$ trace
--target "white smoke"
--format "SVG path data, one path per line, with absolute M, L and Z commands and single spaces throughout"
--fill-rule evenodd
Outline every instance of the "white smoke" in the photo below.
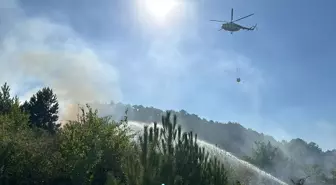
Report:
M 77 103 L 88 103 L 94 101 L 106 102 L 111 100 L 118 101 L 123 97 L 118 82 L 118 72 L 111 64 L 101 60 L 90 46 L 85 42 L 68 26 L 54 23 L 47 19 L 38 17 L 30 18 L 24 15 L 23 11 L 15 1 L 9 0 L 0 0 L 1 13 L 0 20 L 2 24 L 0 30 L 0 64 L 1 68 L 0 75 L 0 83 L 8 82 L 14 91 L 14 93 L 20 93 L 19 90 L 27 90 L 21 97 L 23 100 L 28 98 L 42 86 L 48 86 L 52 88 L 57 95 L 61 106 L 61 119 L 74 119 L 77 111 L 66 110 L 66 108 L 76 107 Z M 39 87 L 31 87 L 30 83 L 41 84 Z

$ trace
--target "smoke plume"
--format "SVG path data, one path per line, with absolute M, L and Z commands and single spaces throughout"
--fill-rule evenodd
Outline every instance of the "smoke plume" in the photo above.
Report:
M 76 118 L 78 108 L 77 104 L 83 104 L 95 101 L 105 102 L 113 100 L 120 101 L 122 97 L 118 82 L 118 72 L 110 61 L 103 61 L 89 45 L 82 40 L 78 34 L 65 24 L 57 24 L 47 19 L 38 17 L 31 18 L 24 15 L 23 11 L 15 2 L 8 0 L 1 0 L 0 6 L 7 10 L 12 10 L 1 12 L 0 20 L 2 24 L 0 30 L 0 70 L 0 83 L 8 82 L 14 92 L 20 96 L 22 101 L 28 98 L 38 89 L 45 86 L 51 87 L 57 95 L 61 105 L 60 116 L 62 120 L 72 119 Z

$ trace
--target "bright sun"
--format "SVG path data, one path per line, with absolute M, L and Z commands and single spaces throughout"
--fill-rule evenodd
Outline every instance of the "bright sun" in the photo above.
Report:
M 144 0 L 145 4 L 145 7 L 150 14 L 154 18 L 161 20 L 166 18 L 166 17 L 171 10 L 178 4 L 176 1 L 177 0 Z

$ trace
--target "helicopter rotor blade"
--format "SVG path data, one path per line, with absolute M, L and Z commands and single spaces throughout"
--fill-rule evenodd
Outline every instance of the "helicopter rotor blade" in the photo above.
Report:
M 238 19 L 232 22 L 236 22 L 240 20 L 244 19 L 253 15 L 254 15 L 254 13 L 249 15 L 248 15 L 244 17 Z
M 220 22 L 226 22 L 227 24 L 227 21 L 215 20 L 211 20 L 209 21 Z
M 233 20 L 233 7 L 231 10 L 231 23 Z

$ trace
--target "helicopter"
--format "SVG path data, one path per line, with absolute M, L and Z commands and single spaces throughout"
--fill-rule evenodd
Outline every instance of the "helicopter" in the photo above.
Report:
M 245 30 L 252 31 L 256 28 L 257 24 L 251 27 L 245 27 L 235 23 L 236 22 L 240 20 L 244 19 L 253 15 L 255 14 L 251 14 L 244 17 L 240 18 L 236 20 L 233 20 L 233 7 L 231 10 L 231 20 L 230 22 L 226 21 L 216 20 L 209 20 L 211 21 L 220 22 L 224 22 L 224 24 L 222 24 L 221 29 L 217 30 L 219 31 L 223 30 L 228 31 L 232 34 L 234 32 L 238 31 L 242 29 Z

